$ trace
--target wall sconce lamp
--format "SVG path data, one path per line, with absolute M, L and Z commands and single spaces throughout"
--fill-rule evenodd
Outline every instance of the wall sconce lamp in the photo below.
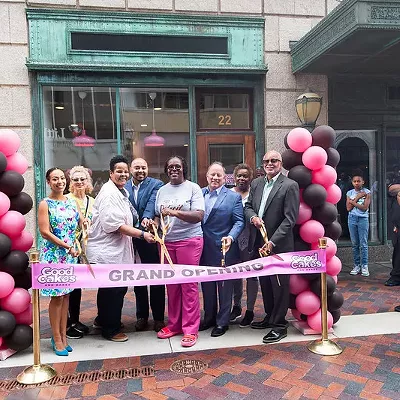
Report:
M 310 91 L 305 92 L 307 93 L 302 94 L 296 99 L 295 104 L 296 110 L 298 117 L 301 122 L 303 127 L 311 131 L 315 128 L 316 122 L 320 113 L 322 104 L 322 97 L 317 94 Z

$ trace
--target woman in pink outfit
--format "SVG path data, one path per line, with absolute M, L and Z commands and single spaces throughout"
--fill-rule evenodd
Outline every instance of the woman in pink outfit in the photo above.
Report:
M 169 217 L 170 222 L 168 232 L 165 238 L 165 243 L 173 263 L 188 265 L 199 265 L 203 247 L 203 235 L 201 225 L 204 213 L 204 200 L 201 189 L 198 185 L 186 179 L 187 175 L 187 165 L 185 160 L 178 156 L 173 156 L 166 161 L 164 169 L 170 180 L 167 184 L 159 189 L 156 199 L 156 225 L 160 218 Z M 200 307 L 198 287 L 198 283 L 167 284 L 168 304 L 168 326 L 160 330 L 157 335 L 161 340 L 184 333 L 180 344 L 185 347 L 191 347 L 196 343 L 200 321 Z

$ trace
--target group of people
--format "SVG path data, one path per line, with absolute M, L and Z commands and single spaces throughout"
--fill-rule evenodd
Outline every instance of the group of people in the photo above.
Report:
M 173 263 L 188 265 L 221 266 L 221 246 L 225 249 L 225 266 L 258 258 L 260 248 L 269 253 L 280 253 L 294 250 L 293 230 L 299 209 L 299 185 L 281 173 L 282 165 L 281 153 L 270 151 L 263 158 L 264 175 L 253 180 L 253 171 L 247 164 L 239 164 L 234 172 L 236 186 L 229 190 L 225 185 L 226 172 L 222 164 L 214 161 L 207 170 L 207 186 L 202 188 L 187 179 L 188 171 L 186 160 L 178 156 L 169 157 L 163 169 L 169 180 L 167 184 L 148 176 L 148 165 L 144 159 L 136 158 L 130 165 L 124 156 L 114 156 L 110 162 L 109 181 L 104 184 L 95 199 L 88 195 L 92 188 L 91 176 L 86 168 L 79 166 L 71 168 L 69 194 L 65 195 L 66 176 L 60 168 L 50 168 L 45 175 L 51 193 L 39 204 L 38 223 L 42 238 L 39 261 L 51 263 L 79 263 L 79 251 L 82 244 L 89 264 L 133 264 L 135 259 L 141 263 L 160 263 L 160 252 L 153 233 L 168 218 L 168 229 L 165 236 L 165 244 Z M 161 340 L 182 334 L 181 345 L 188 348 L 196 343 L 199 330 L 211 329 L 211 337 L 223 336 L 229 328 L 229 323 L 242 317 L 243 280 L 228 280 L 216 282 L 202 282 L 204 316 L 202 321 L 198 283 L 167 284 L 168 324 L 164 324 L 165 285 L 139 286 L 134 288 L 136 299 L 136 331 L 148 329 L 150 306 L 152 311 L 155 331 Z M 277 342 L 287 335 L 286 315 L 289 304 L 289 275 L 259 277 L 266 316 L 260 321 L 254 321 L 254 306 L 258 291 L 258 278 L 247 278 L 247 309 L 239 326 L 270 330 L 263 338 L 264 343 Z M 52 345 L 56 355 L 67 355 L 72 349 L 66 338 L 81 338 L 90 329 L 79 321 L 81 290 L 61 289 L 42 289 L 42 295 L 50 296 L 49 315 L 52 332 Z M 122 309 L 127 287 L 98 288 L 97 299 L 98 312 L 92 327 L 99 329 L 104 338 L 117 342 L 128 341 L 121 322 Z M 270 239 L 266 244 L 259 230 L 264 225 Z

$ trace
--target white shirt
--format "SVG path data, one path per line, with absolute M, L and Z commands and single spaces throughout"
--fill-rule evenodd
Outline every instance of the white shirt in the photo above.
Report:
M 249 191 L 245 197 L 242 197 L 242 203 L 243 207 L 244 207 L 247 201 L 249 196 Z M 241 194 L 241 193 L 236 191 L 235 188 L 235 187 L 231 188 L 230 190 L 236 193 Z
M 261 202 L 259 211 L 258 215 L 262 220 L 265 209 L 266 204 L 271 191 L 272 191 L 273 186 L 275 183 L 280 174 L 279 172 L 278 174 L 273 177 L 270 181 L 268 181 L 266 176 L 265 180 L 266 182 L 264 188 Z
M 125 197 L 113 182 L 110 180 L 103 185 L 95 200 L 93 207 L 93 217 L 90 229 L 87 250 L 87 256 L 90 263 L 113 264 L 130 264 L 134 263 L 134 255 L 132 238 L 126 235 L 119 233 L 118 230 L 122 225 L 133 225 L 133 218 L 128 197 Z
M 138 194 L 141 184 L 143 183 L 141 182 L 136 186 L 134 183 L 133 179 L 132 178 L 132 183 L 133 195 L 136 205 L 137 203 Z

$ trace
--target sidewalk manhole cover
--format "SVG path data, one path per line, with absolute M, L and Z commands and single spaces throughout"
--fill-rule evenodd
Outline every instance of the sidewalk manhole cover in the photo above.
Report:
M 186 375 L 188 375 L 204 371 L 208 366 L 209 365 L 201 360 L 191 359 L 185 359 L 183 360 L 178 360 L 173 363 L 170 368 L 171 371 Z

